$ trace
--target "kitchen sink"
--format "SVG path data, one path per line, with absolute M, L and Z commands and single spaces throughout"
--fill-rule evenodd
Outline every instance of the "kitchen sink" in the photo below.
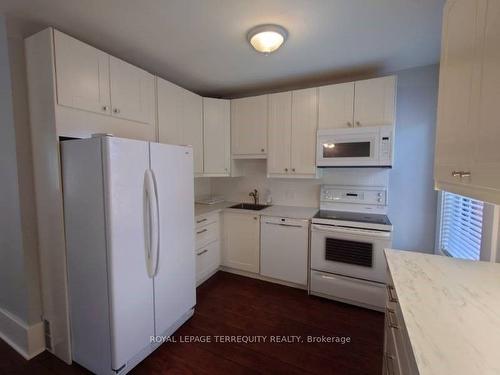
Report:
M 259 211 L 268 207 L 270 207 L 270 205 L 255 204 L 249 203 L 239 203 L 228 208 L 241 209 L 250 210 Z

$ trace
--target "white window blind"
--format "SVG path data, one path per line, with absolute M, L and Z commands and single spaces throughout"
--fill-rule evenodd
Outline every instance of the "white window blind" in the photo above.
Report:
M 440 246 L 441 250 L 448 255 L 458 258 L 475 260 L 479 260 L 480 256 L 482 232 L 483 220 L 483 202 L 447 192 L 443 192 L 442 199 L 442 208 Z

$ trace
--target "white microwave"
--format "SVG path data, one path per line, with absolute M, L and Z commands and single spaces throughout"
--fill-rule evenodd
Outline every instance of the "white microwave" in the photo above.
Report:
M 316 160 L 318 168 L 339 167 L 381 167 L 388 168 L 392 167 L 393 159 L 394 135 L 394 126 L 369 126 L 367 127 L 320 129 L 317 133 L 317 156 Z

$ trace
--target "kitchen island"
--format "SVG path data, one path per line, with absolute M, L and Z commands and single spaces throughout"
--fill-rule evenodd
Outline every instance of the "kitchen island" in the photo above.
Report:
M 387 313 L 386 336 L 386 358 L 394 359 L 394 355 L 387 355 L 387 337 L 393 330 L 395 334 L 404 330 L 402 337 L 408 341 L 403 341 L 405 348 L 396 348 L 399 356 L 403 352 L 409 353 L 406 359 L 413 361 L 418 374 L 423 375 L 435 374 L 440 375 L 500 374 L 500 364 L 498 351 L 500 347 L 500 264 L 462 260 L 447 257 L 387 249 L 385 253 L 390 274 L 388 284 L 389 297 L 388 306 L 392 302 L 396 309 Z M 389 364 L 401 373 L 406 374 L 402 366 L 399 370 L 397 361 Z M 391 313 L 402 321 L 394 321 Z

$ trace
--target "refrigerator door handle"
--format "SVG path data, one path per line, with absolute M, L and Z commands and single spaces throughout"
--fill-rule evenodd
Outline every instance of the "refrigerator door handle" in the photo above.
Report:
M 152 248 L 154 262 L 152 263 L 154 266 L 152 270 L 153 272 L 153 277 L 155 277 L 159 270 L 160 243 L 160 239 L 159 212 L 159 204 L 158 193 L 156 187 L 156 179 L 153 171 L 151 171 L 151 175 L 153 184 L 154 194 L 154 201 L 155 205 L 154 208 L 155 212 L 155 216 L 153 236 L 153 240 L 154 240 Z
M 156 271 L 156 259 L 152 258 L 157 258 L 158 238 L 158 208 L 157 203 L 156 190 L 152 171 L 149 169 L 145 171 L 144 180 L 144 222 L 145 238 L 146 260 L 146 266 L 149 278 L 154 278 Z

